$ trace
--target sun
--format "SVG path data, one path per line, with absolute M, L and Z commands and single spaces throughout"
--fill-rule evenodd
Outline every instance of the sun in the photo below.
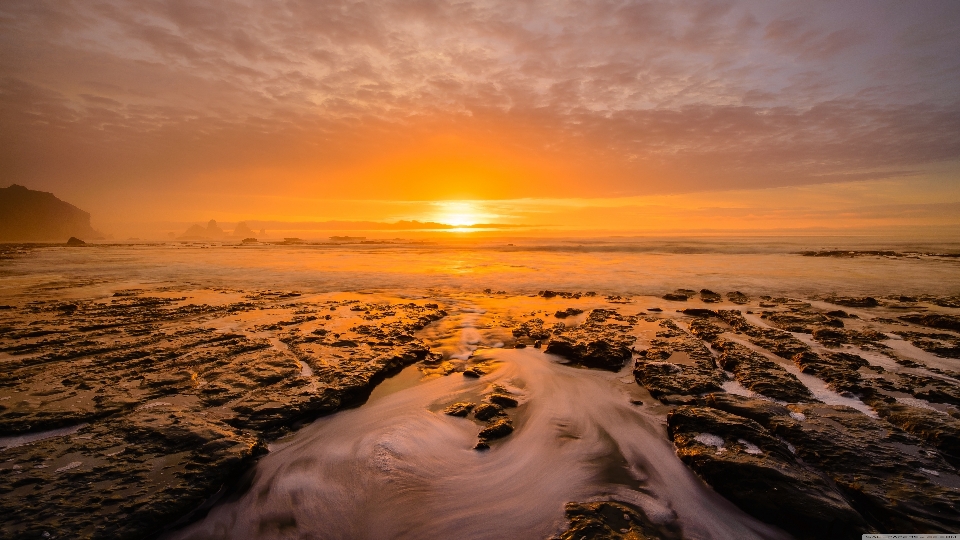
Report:
M 445 224 L 457 227 L 468 227 L 480 223 L 482 218 L 478 210 L 475 205 L 469 202 L 445 202 L 440 204 L 440 210 L 437 215 L 436 221 Z

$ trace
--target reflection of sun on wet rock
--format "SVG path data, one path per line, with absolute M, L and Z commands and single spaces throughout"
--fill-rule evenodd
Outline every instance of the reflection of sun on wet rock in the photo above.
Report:
M 545 349 L 546 353 L 562 356 L 572 363 L 584 366 L 616 371 L 622 368 L 625 362 L 631 358 L 631 346 L 637 338 L 624 332 L 624 326 L 605 324 L 608 319 L 623 322 L 624 318 L 614 311 L 608 310 L 594 309 L 583 324 L 563 332 L 550 338 Z
M 447 407 L 443 410 L 444 414 L 461 417 L 466 417 L 475 406 L 473 403 L 467 402 L 457 402 Z
M 757 423 L 752 420 L 710 408 L 681 406 L 667 416 L 668 430 L 677 448 L 678 456 L 718 492 L 755 517 L 783 528 L 800 538 L 836 538 L 853 537 L 869 530 L 863 519 L 823 477 L 799 463 L 786 445 Z
M 589 503 L 568 503 L 565 508 L 565 516 L 570 523 L 569 528 L 558 536 L 557 540 L 670 540 L 682 538 L 680 532 L 674 527 L 653 524 L 642 512 L 624 503 L 602 501 Z

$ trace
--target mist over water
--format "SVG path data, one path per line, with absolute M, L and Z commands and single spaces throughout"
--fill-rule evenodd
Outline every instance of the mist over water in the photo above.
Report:
M 0 286 L 10 293 L 36 286 L 58 286 L 70 283 L 117 282 L 211 286 L 300 289 L 320 292 L 385 290 L 422 291 L 428 289 L 478 291 L 488 288 L 515 293 L 530 293 L 547 288 L 592 291 L 607 294 L 660 294 L 680 287 L 743 291 L 749 294 L 953 294 L 960 291 L 960 259 L 931 257 L 909 258 L 860 257 L 852 258 L 802 257 L 800 251 L 824 249 L 871 250 L 885 249 L 926 252 L 960 252 L 960 243 L 828 237 L 728 238 L 684 239 L 566 239 L 447 241 L 398 244 L 255 245 L 199 244 L 116 245 L 75 248 L 50 247 L 28 250 L 0 261 Z

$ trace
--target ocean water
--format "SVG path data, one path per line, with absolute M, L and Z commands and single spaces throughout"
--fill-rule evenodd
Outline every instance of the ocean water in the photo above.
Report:
M 22 295 L 48 288 L 63 293 L 107 284 L 220 286 L 238 288 L 294 289 L 314 292 L 388 290 L 411 291 L 439 290 L 477 292 L 489 288 L 523 295 L 545 289 L 593 291 L 604 294 L 659 295 L 677 288 L 738 290 L 751 294 L 960 294 L 960 258 L 931 256 L 899 257 L 866 256 L 849 258 L 803 257 L 798 252 L 821 249 L 914 251 L 928 253 L 960 253 L 960 243 L 951 244 L 871 238 L 816 237 L 788 237 L 730 238 L 661 238 L 444 240 L 416 243 L 367 244 L 254 245 L 185 243 L 96 245 L 84 247 L 5 248 L 0 263 L 0 295 Z

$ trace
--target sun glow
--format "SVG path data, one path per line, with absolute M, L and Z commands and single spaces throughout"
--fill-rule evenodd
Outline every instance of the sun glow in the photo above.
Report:
M 482 217 L 475 205 L 469 202 L 445 202 L 440 204 L 441 208 L 436 218 L 437 222 L 458 227 L 469 227 L 481 223 Z

